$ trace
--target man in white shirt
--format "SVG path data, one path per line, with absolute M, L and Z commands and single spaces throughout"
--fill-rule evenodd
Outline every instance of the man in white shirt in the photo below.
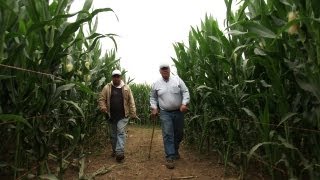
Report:
M 168 63 L 160 63 L 159 70 L 162 77 L 153 84 L 150 95 L 151 114 L 154 118 L 159 112 L 162 128 L 162 133 L 164 146 L 166 157 L 166 166 L 169 170 L 174 168 L 174 160 L 180 159 L 179 148 L 180 143 L 183 137 L 184 117 L 184 113 L 188 110 L 187 106 L 190 100 L 190 97 L 188 89 L 183 81 L 177 76 L 170 77 L 170 67 Z

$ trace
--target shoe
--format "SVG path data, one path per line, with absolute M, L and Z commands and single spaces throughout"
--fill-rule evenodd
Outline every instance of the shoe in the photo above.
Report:
M 117 162 L 121 162 L 124 158 L 125 157 L 124 154 L 116 154 L 116 160 Z
M 167 159 L 166 164 L 165 164 L 168 169 L 174 169 L 175 165 L 174 167 L 174 161 L 171 159 Z

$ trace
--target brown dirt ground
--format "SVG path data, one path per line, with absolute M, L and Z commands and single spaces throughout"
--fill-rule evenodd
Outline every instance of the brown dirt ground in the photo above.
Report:
M 212 180 L 231 179 L 237 179 L 237 175 L 229 170 L 226 172 L 224 167 L 219 161 L 217 155 L 201 155 L 195 151 L 190 150 L 183 143 L 180 149 L 181 159 L 175 161 L 175 169 L 167 169 L 164 164 L 165 164 L 164 151 L 160 127 L 155 129 L 151 152 L 151 156 L 149 160 L 148 158 L 152 129 L 153 128 L 146 128 L 129 125 L 127 129 L 127 138 L 125 150 L 125 160 L 121 163 L 117 163 L 115 159 L 111 157 L 111 148 L 108 144 L 100 153 L 89 155 L 86 159 L 86 163 L 85 174 L 92 174 L 102 167 L 106 167 L 112 171 L 97 176 L 94 178 L 98 180 L 111 179 L 124 180 L 133 179 L 199 179 L 204 180 L 208 179 Z M 78 174 L 76 170 L 69 169 L 66 174 L 65 179 L 77 179 Z

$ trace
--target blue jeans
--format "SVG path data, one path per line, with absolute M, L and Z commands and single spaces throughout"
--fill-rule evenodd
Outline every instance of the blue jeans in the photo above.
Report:
M 166 159 L 174 159 L 179 153 L 179 145 L 183 138 L 184 117 L 184 113 L 177 111 L 170 112 L 161 110 L 160 113 L 160 117 L 162 128 L 162 133 L 164 146 L 166 157 Z
M 112 147 L 113 152 L 114 152 L 117 154 L 124 154 L 124 149 L 126 137 L 126 133 L 125 128 L 128 122 L 128 120 L 129 119 L 125 118 L 115 122 L 110 122 L 110 132 L 111 132 L 110 136 Z

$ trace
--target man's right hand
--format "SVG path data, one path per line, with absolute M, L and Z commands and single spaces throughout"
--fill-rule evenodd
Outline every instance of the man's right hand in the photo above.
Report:
M 107 113 L 107 108 L 105 107 L 103 108 L 102 108 L 99 110 L 103 113 Z
M 154 120 L 155 120 L 157 115 L 158 115 L 158 109 L 152 109 L 151 112 L 151 119 Z

